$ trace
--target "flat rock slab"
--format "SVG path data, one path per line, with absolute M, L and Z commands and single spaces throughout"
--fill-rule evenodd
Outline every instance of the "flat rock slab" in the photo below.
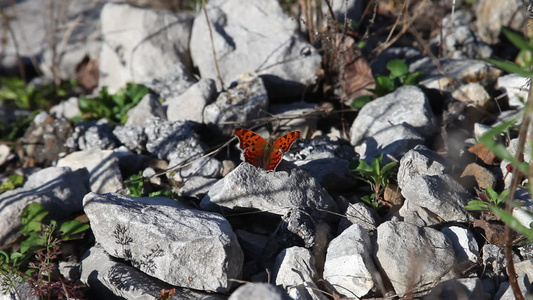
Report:
M 100 194 L 90 193 L 84 197 L 84 210 L 88 217 L 97 242 L 112 256 L 129 260 L 133 266 L 149 275 L 176 286 L 215 292 L 227 292 L 231 287 L 230 279 L 240 278 L 243 262 L 243 253 L 229 223 L 220 214 L 204 212 L 187 208 L 173 200 L 161 197 L 143 198 L 128 197 L 120 194 Z
M 397 294 L 402 296 L 414 289 L 446 279 L 454 268 L 455 254 L 452 245 L 442 232 L 426 227 L 420 227 L 404 222 L 396 222 L 388 221 L 380 225 L 377 229 L 377 246 L 376 257 L 380 265 L 390 280 Z
M 202 200 L 200 204 L 202 209 L 218 211 L 226 211 L 230 210 L 241 211 L 257 210 L 278 215 L 285 215 L 293 208 L 299 208 L 303 207 L 328 211 L 337 212 L 337 207 L 332 198 L 318 182 L 306 172 L 297 168 L 293 168 L 288 171 L 283 170 L 288 163 L 282 161 L 278 167 L 278 171 L 272 172 L 255 167 L 247 163 L 243 163 L 225 177 L 214 184 L 210 191 Z

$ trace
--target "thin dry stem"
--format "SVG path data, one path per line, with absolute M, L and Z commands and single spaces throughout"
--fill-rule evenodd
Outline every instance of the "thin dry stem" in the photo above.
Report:
M 207 14 L 206 4 L 205 0 L 202 0 L 202 5 L 206 20 L 210 37 L 211 42 L 211 46 L 213 57 L 214 62 L 217 73 L 217 75 L 221 85 L 222 90 L 225 86 L 223 81 L 219 67 L 217 58 L 214 44 L 214 40 L 212 31 L 211 22 L 209 21 L 208 12 Z

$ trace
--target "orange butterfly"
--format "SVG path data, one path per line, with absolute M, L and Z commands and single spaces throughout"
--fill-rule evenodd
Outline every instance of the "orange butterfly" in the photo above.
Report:
M 238 128 L 233 131 L 233 134 L 237 136 L 240 142 L 240 147 L 243 151 L 245 161 L 257 167 L 267 170 L 275 170 L 282 158 L 282 154 L 289 151 L 290 147 L 296 139 L 300 138 L 300 131 L 294 131 L 275 139 L 271 137 L 267 140 L 266 140 L 258 134 L 250 130 L 242 128 Z

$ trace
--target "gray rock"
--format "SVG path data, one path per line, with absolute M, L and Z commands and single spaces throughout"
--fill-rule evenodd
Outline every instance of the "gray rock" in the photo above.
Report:
M 114 128 L 113 133 L 121 143 L 127 147 L 130 151 L 138 153 L 143 153 L 146 149 L 147 137 L 145 133 L 143 128 L 138 126 L 123 126 L 119 125 Z
M 454 23 L 453 25 L 451 15 L 446 16 L 443 20 L 443 46 L 441 49 L 443 57 L 458 59 L 464 58 L 475 59 L 482 57 L 491 57 L 492 53 L 491 47 L 477 37 L 475 32 L 468 26 L 469 20 L 455 22 L 458 19 L 464 19 L 458 13 L 467 14 L 463 11 L 459 11 L 454 15 Z M 430 42 L 430 44 L 433 48 L 435 53 L 440 45 L 441 36 L 437 34 Z M 466 17 L 466 19 L 471 19 L 471 15 L 470 17 Z
M 491 299 L 491 295 L 485 292 L 481 280 L 478 278 L 460 278 L 458 279 L 452 279 L 444 281 L 440 283 L 432 289 L 430 293 L 423 297 L 424 300 L 457 299 L 486 300 Z
M 113 134 L 113 128 L 104 118 L 95 123 L 92 122 L 86 125 L 75 127 L 78 131 L 79 138 L 77 142 L 79 149 L 84 150 L 112 150 L 118 146 L 118 142 L 117 138 Z
M 450 221 L 466 222 L 472 219 L 471 215 L 466 211 L 465 206 L 472 197 L 460 184 L 447 175 L 420 175 L 407 182 L 402 188 L 401 192 L 405 199 L 404 204 L 399 212 L 406 222 L 424 226 L 440 223 L 441 220 Z
M 426 227 L 420 227 L 404 222 L 395 222 L 387 221 L 379 226 L 377 230 L 377 248 L 376 257 L 379 264 L 390 280 L 396 292 L 400 297 L 427 284 L 449 279 L 453 270 L 455 259 L 455 253 L 451 244 L 442 233 L 434 229 Z
M 527 85 L 527 78 L 525 78 L 516 74 L 508 74 L 498 78 L 496 88 L 505 93 L 506 93 L 509 100 L 509 104 L 515 107 L 520 108 L 524 107 L 528 96 L 528 91 L 529 89 Z
M 189 87 L 193 85 L 196 81 L 192 76 L 186 66 L 182 62 L 178 62 L 172 66 L 168 72 L 162 76 L 154 78 L 151 80 L 145 83 L 145 85 L 158 94 L 161 98 L 166 99 L 173 98 L 177 97 L 186 91 Z
M 86 171 L 82 170 L 73 173 L 70 168 L 62 167 L 50 167 L 39 171 L 29 176 L 23 187 L 8 191 L 0 195 L 0 244 L 5 244 L 17 231 L 21 225 L 20 214 L 24 208 L 28 204 L 36 202 L 44 206 L 50 213 L 50 217 L 54 219 L 64 218 L 74 212 L 82 210 L 82 198 L 88 191 L 88 175 Z
M 156 77 L 163 76 L 176 64 L 180 62 L 187 67 L 191 66 L 188 44 L 193 18 L 189 13 L 175 13 L 137 8 L 124 3 L 110 3 L 104 4 L 101 15 L 103 42 L 99 65 L 99 87 L 108 86 L 109 91 L 113 93 L 130 81 L 139 83 L 151 80 Z
M 217 93 L 215 80 L 211 79 L 203 79 L 193 85 L 182 94 L 176 97 L 170 97 L 166 99 L 168 121 L 183 121 L 188 120 L 203 123 L 203 112 L 205 107 L 213 102 L 215 94 Z
M 11 148 L 8 146 L 4 144 L 0 144 L 0 166 L 4 165 L 7 161 L 14 157 L 14 156 L 11 152 Z
M 84 199 L 84 210 L 88 217 L 96 240 L 112 256 L 129 260 L 133 266 L 150 275 L 173 285 L 200 290 L 219 292 L 228 292 L 233 283 L 228 279 L 236 279 L 240 277 L 243 261 L 243 253 L 229 223 L 220 215 L 186 208 L 174 200 L 160 197 L 140 198 L 129 197 L 117 194 L 108 194 L 100 195 L 90 192 Z
M 328 299 L 323 294 L 319 292 L 314 282 L 317 277 L 317 273 L 314 265 L 315 263 L 310 250 L 302 247 L 292 247 L 283 250 L 277 257 L 275 263 L 273 276 L 275 284 L 284 288 L 292 299 Z
M 428 100 L 424 93 L 419 88 L 412 86 L 404 86 L 392 93 L 383 97 L 373 100 L 362 108 L 352 125 L 350 131 L 350 141 L 352 145 L 358 145 L 368 138 L 393 126 L 406 123 L 415 128 L 417 132 L 424 136 L 428 136 L 435 132 L 436 128 L 436 122 Z
M 374 277 L 377 272 L 377 269 L 372 259 L 373 246 L 367 231 L 361 225 L 355 224 L 345 230 L 338 236 L 330 242 L 327 251 L 323 277 L 340 294 L 350 298 L 355 297 L 359 298 L 364 296 L 370 291 L 376 287 Z
M 119 161 L 117 155 L 111 150 L 103 150 L 101 151 L 93 150 L 91 151 L 79 151 L 71 153 L 58 161 L 57 166 L 60 167 L 68 167 L 74 170 L 85 168 L 89 173 L 90 191 L 98 193 L 118 192 L 124 188 L 122 180 L 122 176 L 119 167 Z
M 514 295 L 514 291 L 508 282 L 502 282 L 498 291 L 494 297 L 494 299 L 503 300 L 512 300 L 516 299 Z M 531 282 L 526 274 L 521 274 L 517 279 L 520 290 L 523 295 L 529 298 L 528 295 L 531 296 L 531 293 L 528 292 L 532 289 Z
M 416 146 L 425 143 L 425 138 L 421 135 L 411 126 L 408 124 L 404 123 L 402 124 L 396 125 L 384 128 L 364 140 L 359 149 L 360 159 L 364 160 L 371 165 L 373 159 L 383 154 L 382 164 L 386 164 L 392 161 L 393 159 L 397 161 L 408 151 Z
M 60 261 L 58 264 L 58 268 L 61 275 L 67 280 L 71 281 L 75 281 L 79 279 L 80 277 L 80 269 L 81 265 L 79 262 L 75 261 Z
M 162 118 L 160 119 L 166 120 L 167 118 L 165 111 L 162 105 L 157 96 L 151 93 L 147 93 L 141 100 L 138 104 L 127 112 L 128 119 L 125 124 L 127 126 L 143 126 L 147 120 L 153 117 Z
M 466 59 L 455 60 L 451 59 L 440 59 L 441 68 L 439 68 L 433 63 L 429 57 L 425 57 L 409 65 L 409 72 L 419 71 L 423 73 L 422 79 L 420 85 L 430 89 L 436 89 L 451 92 L 458 88 L 458 85 L 470 82 L 480 82 L 485 88 L 493 85 L 501 74 L 503 72 L 489 63 L 480 60 Z
M 403 189 L 404 186 L 412 179 L 419 175 L 442 175 L 451 171 L 452 164 L 453 163 L 446 158 L 438 154 L 434 151 L 423 145 L 418 145 L 404 155 L 400 161 L 397 178 L 398 186 Z
M 278 171 L 271 172 L 260 169 L 247 163 L 243 163 L 215 184 L 201 202 L 200 207 L 207 210 L 257 210 L 278 215 L 285 215 L 293 208 L 308 208 L 314 211 L 318 209 L 335 212 L 337 208 L 335 203 L 331 197 L 317 182 L 313 177 L 309 176 L 307 172 L 295 168 L 285 171 L 283 160 L 278 167 Z M 332 217 L 326 213 L 325 217 Z
M 441 231 L 451 242 L 455 251 L 459 263 L 477 263 L 480 259 L 479 247 L 475 238 L 473 234 L 467 229 L 462 227 L 456 226 L 451 226 L 440 229 Z
M 197 300 L 218 299 L 224 298 L 183 288 L 177 288 L 150 276 L 125 263 L 120 262 L 108 255 L 100 245 L 96 245 L 89 249 L 82 257 L 82 272 L 81 281 L 91 287 L 94 292 L 103 299 L 112 299 L 115 297 L 121 297 L 127 299 L 141 299 L 154 300 L 158 299 L 162 289 L 168 289 L 175 288 L 176 293 L 173 299 Z
M 190 121 L 176 121 L 172 122 L 154 118 L 146 121 L 145 130 L 148 140 L 145 148 L 151 153 L 161 159 L 168 160 L 170 167 L 194 161 L 191 165 L 177 170 L 177 175 L 181 178 L 186 178 L 191 176 L 220 177 L 222 173 L 222 163 L 211 157 L 206 157 L 199 159 L 207 149 L 207 148 L 195 135 L 192 129 L 193 125 Z
M 42 299 L 37 295 L 36 295 L 29 281 L 26 280 L 17 274 L 11 274 L 3 274 L 3 279 L 0 283 L 0 300 L 37 300 Z M 11 282 L 15 285 L 4 285 L 10 282 Z
M 486 243 L 482 248 L 482 257 L 483 265 L 491 270 L 495 273 L 499 273 L 505 270 L 507 266 L 507 262 L 505 257 L 504 248 L 493 244 Z M 520 261 L 519 257 L 513 252 L 513 261 L 518 262 Z
M 316 72 L 320 69 L 321 58 L 315 48 L 304 40 L 297 32 L 298 28 L 297 22 L 286 16 L 278 2 L 267 1 L 263 0 L 254 2 L 233 0 L 227 1 L 217 0 L 208 2 L 207 13 L 213 29 L 213 40 L 219 67 L 223 81 L 227 85 L 241 74 L 246 72 L 273 75 L 284 80 L 296 82 L 306 85 L 310 85 L 316 81 Z M 217 74 L 213 60 L 210 37 L 204 12 L 200 12 L 195 18 L 190 41 L 191 53 L 194 63 L 198 68 L 202 78 L 217 78 Z
M 335 157 L 330 158 L 326 158 L 307 160 L 307 163 L 300 165 L 301 169 L 308 172 L 312 176 L 327 190 L 338 192 L 349 190 L 355 187 L 356 181 L 349 168 L 349 161 Z
M 50 108 L 50 113 L 54 115 L 55 115 L 56 118 L 65 118 L 70 119 L 75 117 L 81 114 L 78 103 L 79 102 L 77 97 L 71 97 L 67 100 L 64 100 L 58 104 Z
M 269 101 L 266 89 L 261 78 L 254 75 L 248 74 L 239 78 L 236 85 L 230 87 L 227 91 L 220 93 L 215 102 L 206 106 L 203 112 L 203 121 L 207 124 L 211 123 L 217 125 L 224 133 L 230 135 L 235 125 L 221 124 L 223 122 L 242 122 L 255 119 L 264 115 L 268 108 Z
M 182 184 L 179 190 L 179 195 L 189 197 L 193 197 L 201 199 L 208 193 L 211 188 L 218 180 L 214 178 L 209 178 L 198 176 L 193 176 L 186 179 Z
M 264 283 L 248 283 L 241 286 L 234 291 L 228 299 L 229 300 L 247 300 L 251 299 L 264 300 L 291 300 L 291 297 L 288 296 L 287 293 L 280 288 L 270 284 Z
M 526 9 L 525 2 L 518 0 L 501 1 L 495 0 L 482 0 L 474 3 L 473 7 L 476 18 L 475 25 L 477 32 L 484 41 L 491 44 L 496 44 L 499 40 L 500 31 L 503 26 L 509 27 L 514 30 L 519 31 L 523 29 L 527 22 Z
M 339 233 L 343 231 L 349 227 L 353 224 L 357 224 L 369 231 L 376 229 L 378 224 L 377 220 L 378 218 L 376 211 L 370 208 L 361 202 L 358 202 L 353 204 L 349 204 L 345 213 L 344 213 L 346 217 L 341 219 L 339 226 Z
M 533 259 L 528 259 L 530 260 L 525 260 L 514 264 L 517 275 L 519 275 L 519 276 L 523 274 L 527 275 L 528 278 L 533 278 Z

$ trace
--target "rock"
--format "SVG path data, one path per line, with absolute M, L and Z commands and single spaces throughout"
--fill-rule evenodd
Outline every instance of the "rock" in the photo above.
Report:
M 339 294 L 350 298 L 355 297 L 359 298 L 364 296 L 370 291 L 376 287 L 374 277 L 377 271 L 372 258 L 373 245 L 367 231 L 361 225 L 355 224 L 345 230 L 338 236 L 330 242 L 327 251 L 323 277 Z
M 270 284 L 264 283 L 248 283 L 241 286 L 234 291 L 228 299 L 229 300 L 247 300 L 251 299 L 264 300 L 292 300 L 287 293 L 280 288 Z
M 166 120 L 167 118 L 165 111 L 157 96 L 151 93 L 147 93 L 136 106 L 130 109 L 127 113 L 128 119 L 124 125 L 129 126 L 138 126 L 142 127 L 149 118 L 155 117 Z
M 480 231 L 486 239 L 488 243 L 496 245 L 501 246 L 505 244 L 505 231 L 504 226 L 505 225 L 493 222 L 489 222 L 485 220 L 476 219 L 473 223 L 474 228 Z
M 294 103 L 270 104 L 270 113 L 279 117 L 280 118 L 288 118 L 280 126 L 279 130 L 283 132 L 300 131 L 302 136 L 306 137 L 317 131 L 317 118 L 307 118 L 304 116 L 311 115 L 316 112 L 316 104 L 304 102 L 292 102 Z M 267 89 L 270 100 L 272 92 Z
M 11 148 L 8 146 L 4 144 L 0 144 L 0 166 L 2 166 L 9 160 L 15 156 L 11 153 Z
M 420 227 L 404 222 L 396 222 L 388 221 L 381 224 L 377 229 L 377 237 L 376 256 L 378 263 L 390 280 L 393 287 L 397 294 L 401 297 L 413 290 L 428 284 L 448 279 L 453 271 L 455 259 L 455 254 L 451 244 L 442 233 L 434 229 L 426 227 Z
M 183 93 L 196 82 L 185 65 L 180 62 L 175 63 L 167 73 L 162 76 L 154 78 L 144 84 L 161 97 L 161 98 L 166 99 L 173 98 L 177 97 Z
M 67 100 L 64 100 L 58 104 L 50 108 L 50 113 L 55 116 L 55 118 L 59 119 L 62 118 L 71 119 L 81 114 L 78 103 L 79 103 L 79 99 L 76 97 L 71 97 Z
M 471 22 L 472 16 L 469 12 L 463 10 L 455 12 L 453 20 L 449 13 L 442 21 L 443 23 L 443 46 L 441 50 L 443 58 L 444 57 L 455 59 L 467 58 L 470 59 L 476 59 L 482 57 L 491 57 L 493 52 L 491 47 L 487 44 L 479 40 L 474 31 L 468 26 Z M 442 36 L 438 35 L 429 41 L 434 53 L 438 53 Z
M 524 2 L 517 0 L 502 1 L 496 0 L 484 0 L 475 2 L 473 6 L 476 17 L 475 26 L 480 37 L 486 42 L 490 44 L 496 44 L 499 40 L 500 31 L 502 26 L 510 27 L 512 30 L 521 31 L 526 26 L 527 18 L 525 12 L 526 8 Z
M 443 227 L 441 231 L 451 242 L 455 251 L 455 253 L 459 263 L 465 264 L 466 263 L 477 263 L 480 258 L 479 247 L 475 238 L 473 234 L 467 229 L 462 227 L 457 226 Z
M 415 147 L 415 146 L 423 144 L 425 141 L 424 137 L 417 132 L 413 127 L 405 123 L 396 125 L 384 128 L 370 137 L 366 138 L 359 148 L 360 158 L 364 160 L 371 165 L 373 159 L 383 155 L 382 163 L 385 165 L 393 160 L 399 160 L 407 152 Z
M 430 293 L 423 297 L 424 300 L 449 299 L 466 299 L 487 300 L 492 299 L 490 294 L 485 292 L 481 281 L 479 278 L 461 278 L 457 279 L 452 279 L 444 281 L 440 283 L 432 289 Z
M 127 147 L 130 151 L 138 153 L 142 153 L 146 151 L 147 136 L 146 135 L 143 128 L 138 126 L 123 126 L 119 125 L 114 128 L 113 133 L 120 142 Z
M 26 131 L 23 138 L 24 144 L 23 149 L 27 156 L 32 158 L 36 164 L 41 164 L 46 166 L 50 165 L 57 160 L 60 156 L 67 152 L 67 148 L 63 145 L 66 143 L 67 137 L 71 135 L 73 131 L 73 127 L 71 122 L 65 119 L 56 119 L 44 112 L 43 112 L 36 116 L 30 127 Z
M 477 142 L 478 141 L 479 143 L 479 139 L 485 134 L 492 129 L 492 127 L 481 123 L 475 123 L 474 126 L 474 136 Z
M 290 247 L 292 248 L 285 249 L 278 255 L 273 269 L 275 270 L 273 274 L 274 282 L 285 289 L 291 298 L 296 299 L 327 299 L 318 289 L 313 281 L 317 278 L 317 273 L 314 265 L 315 263 L 310 250 L 300 247 Z
M 524 107 L 528 96 L 527 78 L 525 78 L 516 74 L 508 74 L 498 78 L 496 88 L 497 89 L 506 94 L 509 100 L 509 105 L 513 107 L 522 108 Z
M 13 190 L 7 191 L 0 195 L 0 244 L 3 245 L 14 235 L 22 224 L 20 219 L 20 215 L 22 211 L 28 204 L 36 202 L 42 205 L 50 212 L 49 216 L 53 219 L 58 219 L 66 217 L 75 212 L 82 210 L 82 198 L 88 191 L 88 175 L 86 171 L 82 170 L 75 172 L 65 167 L 50 167 L 41 170 L 29 176 L 27 180 L 22 187 Z
M 279 226 L 278 237 L 283 243 L 284 247 L 301 246 L 310 249 L 314 247 L 317 243 L 328 242 L 319 239 L 322 238 L 326 239 L 328 237 L 316 236 L 319 235 L 320 226 L 328 226 L 324 224 L 326 223 L 319 221 L 321 212 L 318 212 L 311 208 L 290 208 L 288 213 L 287 213 L 282 217 L 282 221 Z
M 30 282 L 26 280 L 17 274 L 8 273 L 3 275 L 3 280 L 0 284 L 0 291 L 3 291 L 0 294 L 0 300 L 11 300 L 16 299 L 33 300 L 37 300 L 42 299 L 37 295 L 36 295 L 32 286 Z M 15 286 L 5 284 L 12 282 Z
M 395 92 L 380 98 L 373 100 L 362 108 L 352 125 L 350 131 L 350 141 L 352 145 L 359 145 L 367 139 L 391 127 L 405 123 L 413 127 L 417 132 L 423 136 L 428 136 L 435 132 L 436 128 L 436 122 L 428 100 L 424 93 L 419 88 L 412 86 L 405 86 L 396 90 Z
M 434 151 L 423 145 L 418 145 L 404 155 L 400 161 L 397 178 L 398 186 L 403 189 L 404 186 L 412 179 L 420 175 L 443 175 L 451 171 L 453 162 L 438 154 Z
M 434 89 L 452 92 L 458 88 L 458 85 L 473 82 L 478 82 L 485 87 L 489 87 L 493 85 L 501 75 L 502 71 L 489 63 L 480 60 L 466 59 L 455 60 L 451 59 L 440 59 L 441 68 L 437 68 L 429 57 L 425 57 L 409 65 L 409 72 L 421 71 L 423 75 L 420 85 L 430 89 Z
M 492 188 L 496 188 L 496 176 L 489 170 L 483 167 L 476 163 L 469 163 L 465 168 L 461 174 L 461 179 L 465 180 L 469 183 L 474 183 L 472 184 L 468 184 L 463 186 L 476 186 L 482 189 Z M 468 180 L 468 178 L 472 178 L 472 180 Z
M 108 255 L 100 245 L 96 245 L 89 249 L 82 257 L 82 271 L 81 281 L 91 287 L 101 299 L 113 299 L 113 297 L 121 297 L 127 299 L 149 299 L 154 300 L 159 299 L 161 290 L 175 288 L 176 293 L 174 297 L 178 299 L 193 300 L 224 299 L 212 294 L 203 293 L 182 288 L 176 288 L 168 284 L 147 275 L 133 267 L 125 263 L 120 262 Z
M 302 38 L 298 33 L 298 24 L 285 15 L 278 2 L 266 1 L 253 2 L 233 0 L 227 1 L 218 0 L 209 2 L 207 6 L 207 13 L 213 29 L 213 42 L 220 71 L 223 80 L 226 85 L 237 78 L 241 73 L 253 71 L 259 74 L 263 74 L 306 85 L 313 84 L 316 80 L 316 72 L 320 69 L 321 58 L 316 49 Z M 191 35 L 190 47 L 192 59 L 199 70 L 202 78 L 217 78 L 211 47 L 212 43 L 209 34 L 205 15 L 202 11 L 195 19 Z
M 193 124 L 188 121 L 176 121 L 172 122 L 155 118 L 146 121 L 145 130 L 148 140 L 145 148 L 151 153 L 161 159 L 168 160 L 171 167 L 195 160 L 191 165 L 177 170 L 177 175 L 181 178 L 186 178 L 192 176 L 200 176 L 217 178 L 221 176 L 222 172 L 222 164 L 217 160 L 211 157 L 198 158 L 203 155 L 207 148 L 195 135 L 193 131 Z
M 79 279 L 80 277 L 80 269 L 81 265 L 79 262 L 73 261 L 60 261 L 58 264 L 58 268 L 60 273 L 66 280 L 71 281 L 75 281 Z
M 207 194 L 212 187 L 218 180 L 214 178 L 209 178 L 198 176 L 193 176 L 186 179 L 183 183 L 179 190 L 179 195 L 187 197 L 192 197 L 196 198 L 201 199 Z
M 106 119 L 102 119 L 97 122 L 91 122 L 87 124 L 83 124 L 77 127 L 79 139 L 78 140 L 79 149 L 84 150 L 111 150 L 117 147 L 119 143 L 117 139 L 113 134 L 113 126 L 107 123 Z
M 353 204 L 349 204 L 345 213 L 343 214 L 347 217 L 341 219 L 339 226 L 339 234 L 353 224 L 357 224 L 369 231 L 376 229 L 378 224 L 377 220 L 378 218 L 376 211 L 370 208 L 361 202 L 358 202 Z
M 264 115 L 268 108 L 268 96 L 261 78 L 251 74 L 245 74 L 237 80 L 236 85 L 232 86 L 225 92 L 220 93 L 215 102 L 206 106 L 203 112 L 203 120 L 205 124 L 211 123 L 216 125 L 221 129 L 224 134 L 230 135 L 235 125 L 220 124 L 224 122 L 242 122 L 256 119 Z
M 533 278 L 533 259 L 528 259 L 530 260 L 526 260 L 518 262 L 514 264 L 517 275 L 519 275 L 519 276 L 523 274 L 527 275 L 528 278 Z
M 452 97 L 457 100 L 469 103 L 477 106 L 483 109 L 487 110 L 491 110 L 494 104 L 494 103 L 489 95 L 482 85 L 476 82 L 472 82 L 462 86 L 457 89 L 452 93 Z
M 106 3 L 102 9 L 101 18 L 103 40 L 99 68 L 99 87 L 108 86 L 109 92 L 114 93 L 130 81 L 141 83 L 166 74 L 176 63 L 181 63 L 187 67 L 191 66 L 188 44 L 193 18 L 189 13 L 173 13 L 161 11 L 137 8 L 124 3 Z
M 201 200 L 200 207 L 206 210 L 221 210 L 225 211 L 232 210 L 238 211 L 243 210 L 257 210 L 278 215 L 285 215 L 293 208 L 308 208 L 314 211 L 318 209 L 333 212 L 337 210 L 336 205 L 331 197 L 317 182 L 313 177 L 309 176 L 307 172 L 295 168 L 288 170 L 282 160 L 276 172 L 269 172 L 253 166 L 247 163 L 243 163 L 214 185 L 206 196 Z M 327 213 L 325 217 L 332 218 Z
M 487 268 L 495 273 L 499 273 L 504 271 L 507 266 L 507 262 L 505 258 L 504 247 L 486 243 L 482 248 L 482 255 L 483 265 Z M 513 253 L 513 261 L 518 263 L 519 259 L 518 256 Z
M 514 292 L 512 288 L 509 283 L 510 282 L 502 282 L 498 291 L 494 297 L 494 299 L 505 300 L 512 300 L 516 299 L 514 295 Z M 531 282 L 526 274 L 521 274 L 517 279 L 522 295 L 526 296 L 526 298 L 530 295 L 532 295 L 528 292 L 531 291 Z
M 57 166 L 60 167 L 70 167 L 73 171 L 79 169 L 86 168 L 89 173 L 90 191 L 97 193 L 101 193 L 118 192 L 124 188 L 122 180 L 122 176 L 119 167 L 119 161 L 117 155 L 111 150 L 93 150 L 89 151 L 79 151 L 71 153 L 58 161 Z
M 335 157 L 327 158 L 308 160 L 307 163 L 300 165 L 301 169 L 308 172 L 312 176 L 328 191 L 334 191 L 338 193 L 344 191 L 352 189 L 356 186 L 356 181 L 349 168 L 349 161 Z
M 243 262 L 243 253 L 229 223 L 220 215 L 186 208 L 174 200 L 160 197 L 140 198 L 129 197 L 117 194 L 107 194 L 101 195 L 90 193 L 83 198 L 84 210 L 88 217 L 96 240 L 109 253 L 116 257 L 128 260 L 137 268 L 149 275 L 176 286 L 215 292 L 228 292 L 233 283 L 228 279 L 239 279 Z
M 212 79 L 203 79 L 193 85 L 182 94 L 175 97 L 170 97 L 166 99 L 168 121 L 185 121 L 187 120 L 202 123 L 203 123 L 203 112 L 205 107 L 213 102 L 213 99 L 217 92 L 216 87 L 216 82 Z
M 420 175 L 407 182 L 402 188 L 401 194 L 406 198 L 404 204 L 398 214 L 403 217 L 406 222 L 424 226 L 440 223 L 442 220 L 449 221 L 467 222 L 472 219 L 471 215 L 466 211 L 465 206 L 472 197 L 460 184 L 447 175 Z

